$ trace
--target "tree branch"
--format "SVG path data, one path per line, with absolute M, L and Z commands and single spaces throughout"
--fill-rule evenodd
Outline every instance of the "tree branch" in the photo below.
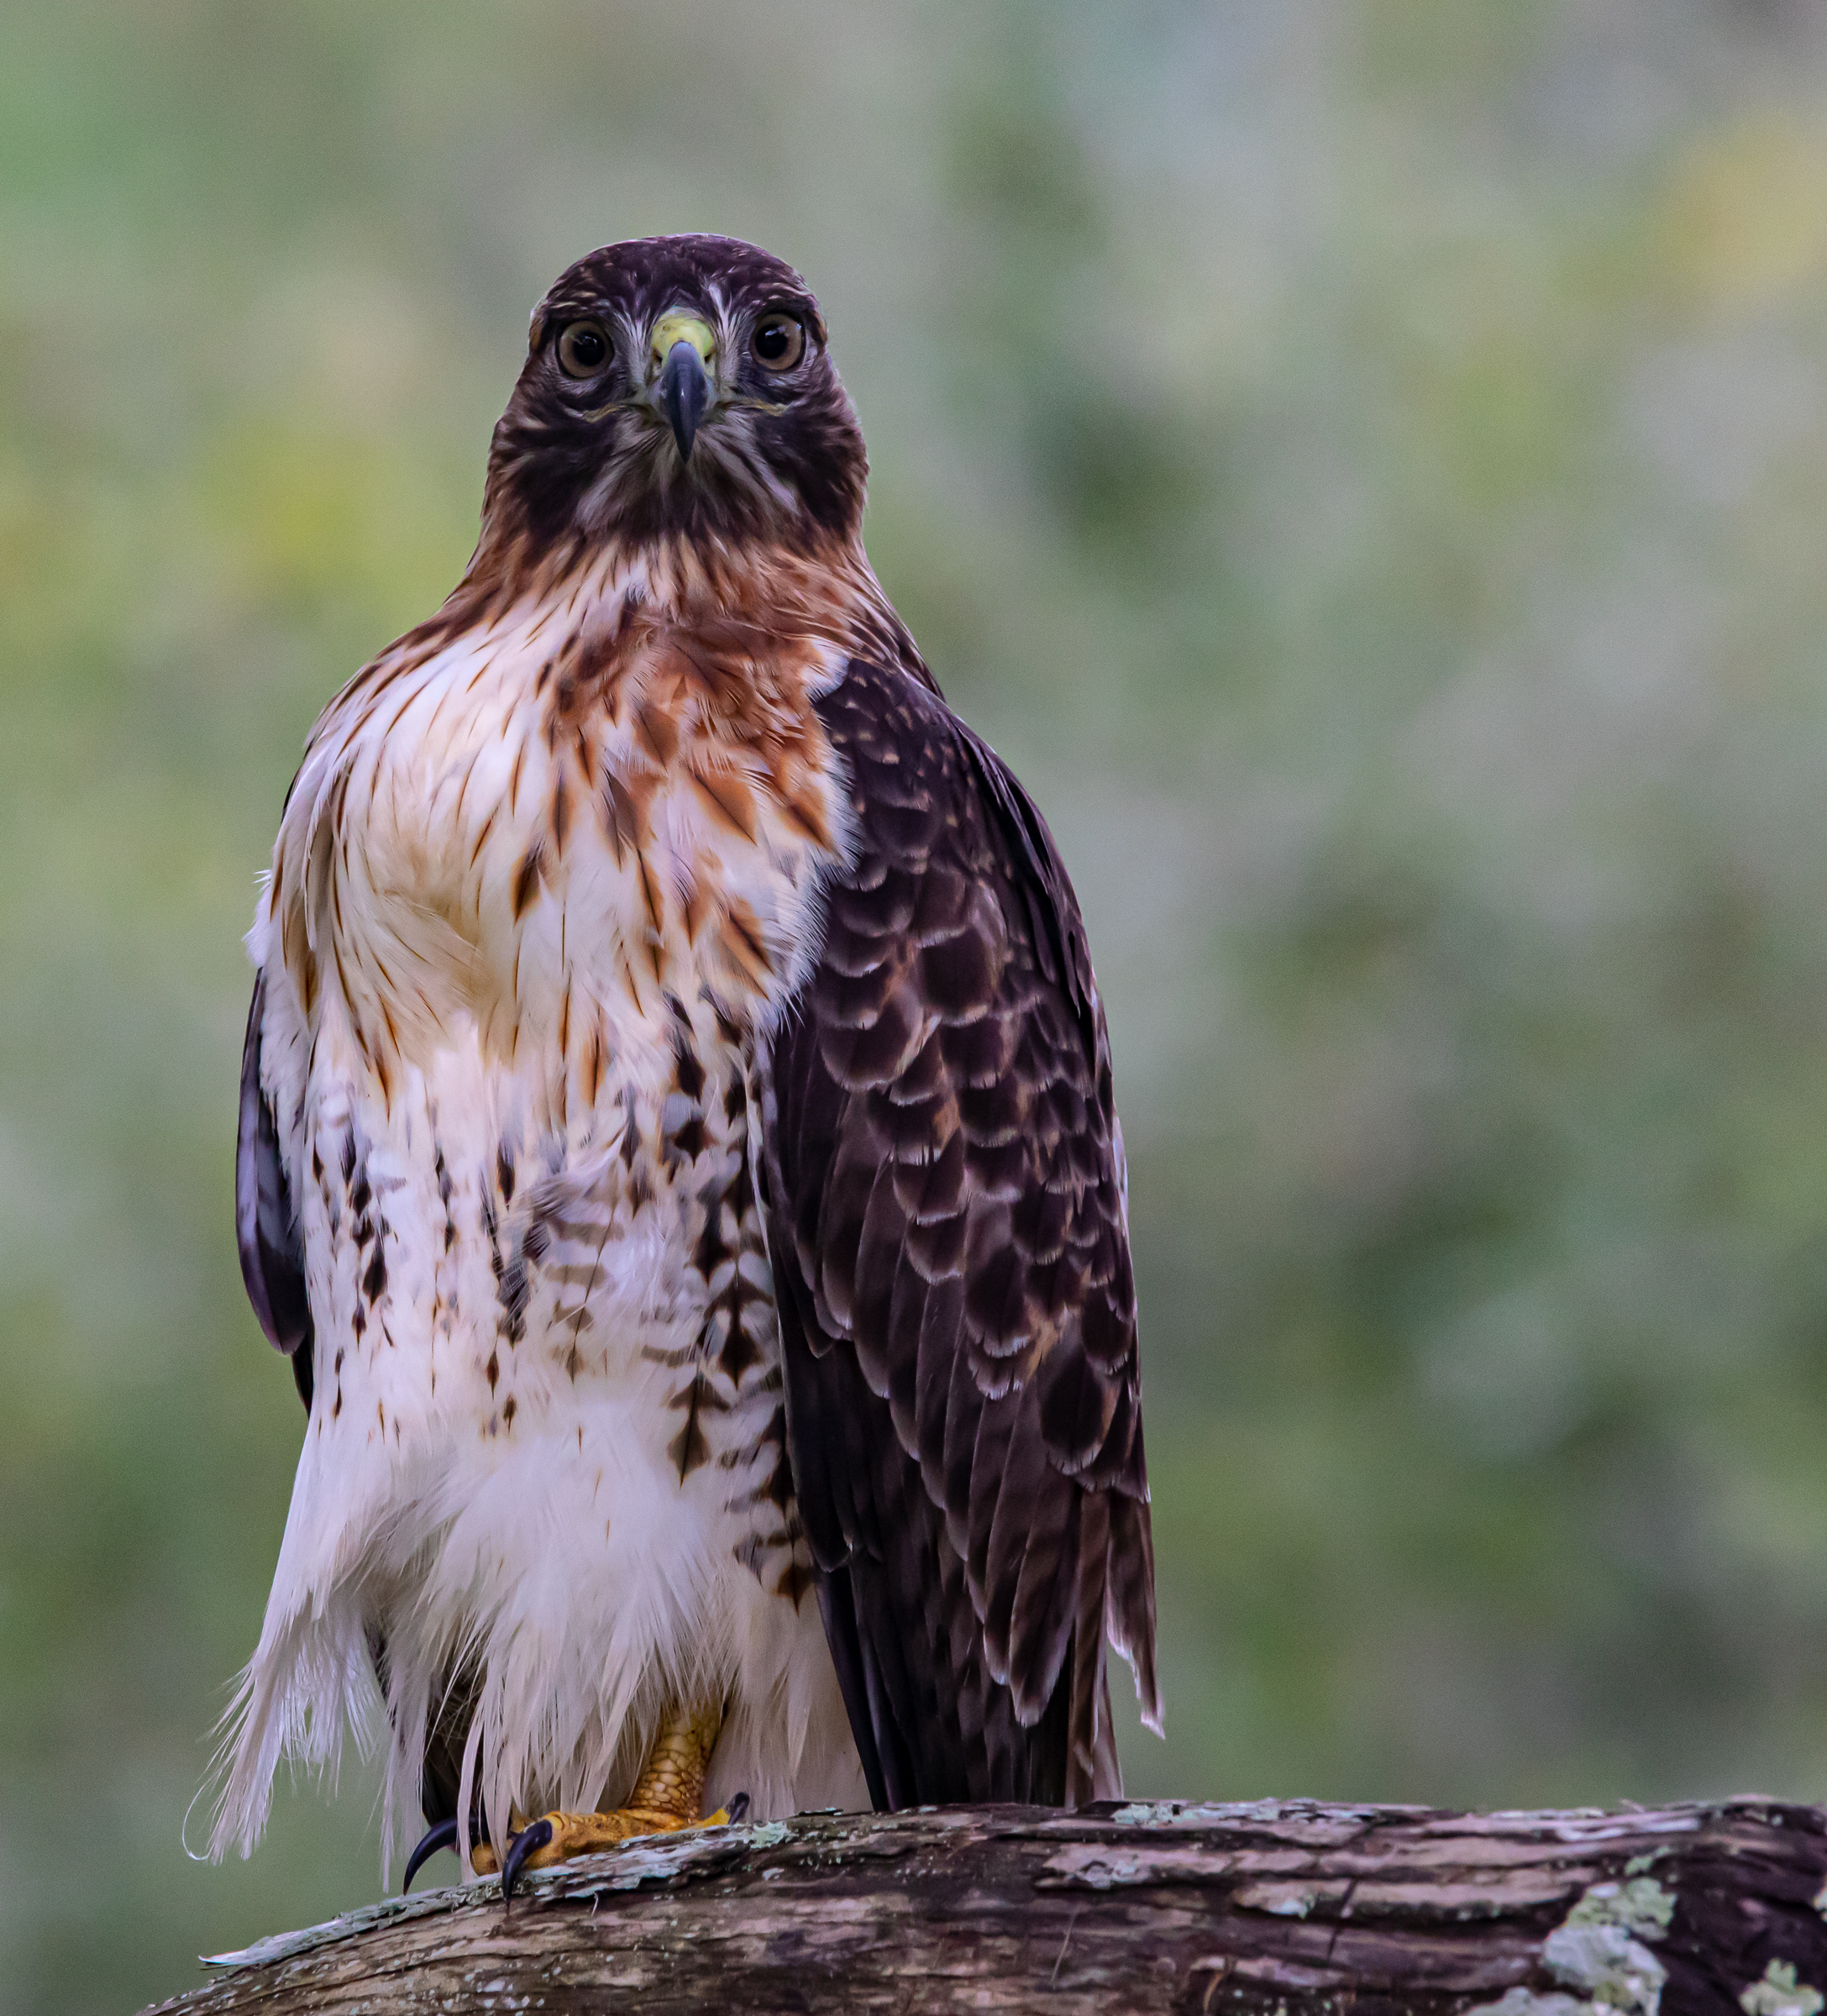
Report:
M 496 1881 L 396 1900 L 220 1958 L 218 1980 L 161 2008 L 165 2016 L 326 2016 L 328 2012 L 569 2012 L 638 2006 L 643 2016 L 715 2008 L 734 2012 L 1022 2010 L 1436 2016 L 1483 2009 L 1506 2015 L 1818 2016 L 1827 1982 L 1827 1811 L 1749 1799 L 1651 1811 L 1452 1814 L 1418 1809 L 1266 1802 L 1251 1805 L 1111 1804 L 1072 1814 L 1010 1806 L 870 1816 L 822 1815 L 649 1841 L 535 1876 L 505 1912 Z

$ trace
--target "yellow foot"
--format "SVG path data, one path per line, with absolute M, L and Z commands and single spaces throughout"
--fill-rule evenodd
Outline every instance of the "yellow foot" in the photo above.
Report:
M 749 1803 L 743 1793 L 709 1816 L 701 1816 L 707 1769 L 722 1725 L 722 1705 L 675 1708 L 663 1718 L 643 1769 L 624 1808 L 607 1812 L 549 1813 L 512 1833 L 501 1869 L 504 1903 L 511 1898 L 519 1872 L 600 1851 L 635 1837 L 731 1823 L 742 1818 Z M 498 1866 L 496 1853 L 486 1845 L 478 1845 L 472 1852 L 472 1866 L 478 1873 L 490 1873 Z
M 502 1873 L 503 1902 L 510 1898 L 522 1871 L 550 1866 L 570 1859 L 599 1852 L 638 1836 L 730 1824 L 738 1821 L 748 1809 L 748 1796 L 738 1793 L 727 1805 L 701 1819 L 687 1818 L 674 1809 L 632 1807 L 606 1813 L 570 1814 L 554 1811 L 533 1822 L 512 1838 Z M 491 1872 L 496 1864 L 492 1850 L 484 1844 L 474 1850 L 471 1861 L 479 1874 Z

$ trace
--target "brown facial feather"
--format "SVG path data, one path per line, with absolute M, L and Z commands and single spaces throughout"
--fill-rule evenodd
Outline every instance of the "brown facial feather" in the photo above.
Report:
M 609 245 L 578 261 L 557 281 L 532 318 L 528 359 L 491 442 L 479 542 L 462 580 L 439 609 L 354 677 L 344 697 L 381 686 L 459 639 L 487 633 L 528 601 L 552 598 L 606 558 L 646 558 L 661 582 L 660 599 L 711 610 L 738 608 L 755 549 L 766 549 L 778 568 L 813 579 L 866 570 L 859 538 L 869 465 L 860 428 L 827 349 L 822 313 L 798 273 L 761 249 L 719 236 L 680 236 Z M 586 316 L 624 337 L 640 337 L 660 312 L 680 307 L 722 326 L 732 339 L 719 364 L 729 398 L 706 420 L 701 447 L 683 469 L 657 413 L 637 396 L 634 358 L 619 354 L 604 381 L 580 387 L 557 365 L 556 341 L 567 323 Z M 876 591 L 854 599 L 847 629 L 875 660 L 924 669 L 907 630 Z M 779 307 L 799 315 L 808 333 L 801 363 L 784 375 L 763 371 L 740 340 L 759 312 Z
M 610 245 L 575 263 L 554 285 L 532 318 L 528 361 L 491 444 L 482 541 L 496 560 L 480 573 L 508 577 L 555 553 L 574 554 L 609 532 L 634 544 L 676 537 L 701 554 L 762 540 L 794 551 L 854 538 L 859 526 L 868 465 L 859 428 L 825 347 L 823 319 L 803 280 L 787 265 L 755 247 L 716 237 L 677 237 Z M 716 365 L 724 397 L 706 420 L 704 438 L 684 467 L 657 412 L 642 398 L 648 331 L 660 314 L 676 308 L 696 315 L 723 334 Z M 749 354 L 746 335 L 763 311 L 792 312 L 807 332 L 803 357 L 792 370 L 771 374 Z M 608 333 L 612 354 L 600 375 L 580 383 L 559 367 L 558 341 L 566 324 L 588 318 Z

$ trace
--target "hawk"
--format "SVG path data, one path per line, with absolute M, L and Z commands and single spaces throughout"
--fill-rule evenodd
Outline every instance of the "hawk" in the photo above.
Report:
M 1047 824 L 1002 761 L 952 712 L 864 557 L 865 449 L 814 297 L 789 265 L 739 240 L 692 235 L 612 244 L 566 270 L 533 314 L 528 357 L 490 450 L 479 545 L 445 605 L 354 675 L 316 722 L 287 800 L 249 942 L 256 973 L 241 1076 L 236 1212 L 245 1285 L 266 1336 L 289 1357 L 308 1420 L 268 1609 L 232 1709 L 213 1851 L 255 1844 L 281 1755 L 333 1764 L 346 1720 L 385 1743 L 386 1853 L 414 1803 L 469 1872 L 560 1859 L 639 1832 L 806 1809 L 994 1800 L 1074 1803 L 1118 1793 L 1105 1646 L 1131 1663 L 1146 1721 L 1158 1728 L 1152 1555 L 1123 1157 L 1106 1030 L 1078 905 Z

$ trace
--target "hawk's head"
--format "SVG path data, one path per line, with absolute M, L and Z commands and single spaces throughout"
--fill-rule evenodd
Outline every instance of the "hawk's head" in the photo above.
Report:
M 484 519 L 496 535 L 522 533 L 539 550 L 611 538 L 637 543 L 671 533 L 731 546 L 759 538 L 803 547 L 852 537 L 859 528 L 868 465 L 859 427 L 830 358 L 820 309 L 799 275 L 779 259 L 738 239 L 680 235 L 622 243 L 591 253 L 561 276 L 533 315 L 528 361 L 493 438 Z

